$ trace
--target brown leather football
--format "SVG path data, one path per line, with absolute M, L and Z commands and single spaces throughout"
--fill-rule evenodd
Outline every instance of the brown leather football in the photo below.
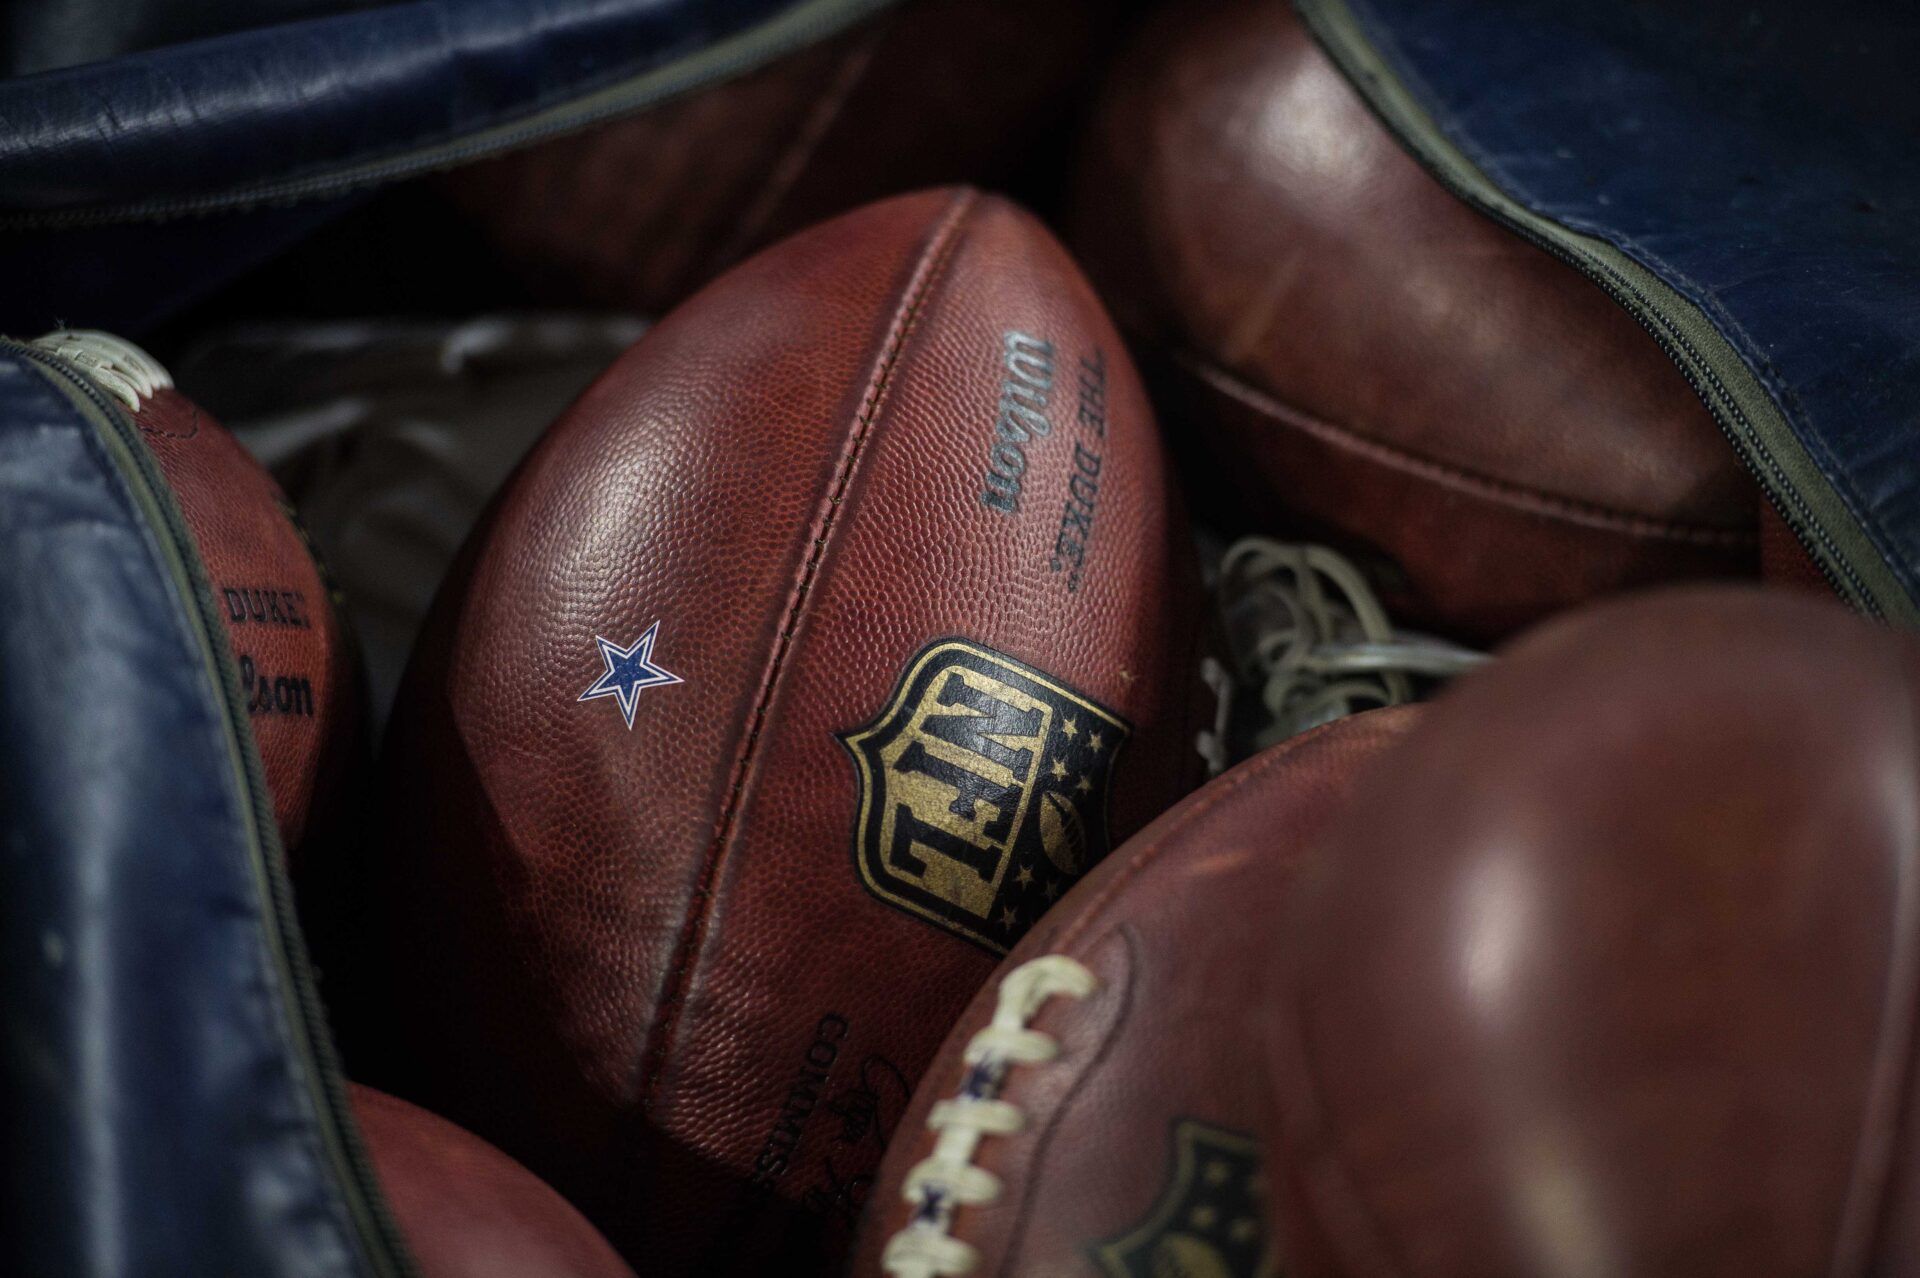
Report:
M 1753 576 L 1762 498 L 1697 394 L 1639 323 L 1578 271 L 1458 200 L 1406 153 L 1307 34 L 1285 0 L 1168 5 L 1116 66 L 1087 143 L 1070 240 L 1122 324 L 1151 356 L 1169 430 L 1194 444 L 1196 472 L 1250 528 L 1328 539 L 1368 564 L 1397 615 L 1464 637 L 1489 640 L 1601 593 L 1674 578 Z
M 495 258 L 550 304 L 615 306 L 655 316 L 749 253 L 828 216 L 882 197 L 938 183 L 969 182 L 995 187 L 1032 174 L 1056 175 L 1102 56 L 1111 50 L 1110 23 L 1099 0 L 917 0 L 891 5 L 844 33 L 785 56 L 768 65 L 626 117 L 447 172 L 436 183 L 493 249 Z
M 1914 1048 L 1920 977 L 1920 644 L 1825 602 L 1723 587 L 1600 608 L 1546 627 L 1488 670 L 1462 681 L 1362 782 L 1300 879 L 1279 936 L 1268 1029 L 1276 1083 L 1270 1164 L 1285 1175 L 1290 1272 L 1303 1275 L 1888 1274 L 1920 1271 L 1920 1165 Z
M 806 1271 L 837 1256 L 910 1086 L 1000 954 L 1107 848 L 1173 803 L 1198 777 L 1200 586 L 1148 406 L 1113 327 L 1066 253 L 1029 215 L 995 198 L 952 188 L 892 199 L 823 224 L 739 266 L 649 331 L 541 440 L 465 551 L 415 652 L 388 745 L 389 832 L 375 889 L 389 948 L 352 1002 L 392 999 L 393 1024 L 359 1039 L 412 1094 L 498 1144 L 565 1192 L 649 1274 Z
M 136 347 L 109 334 L 82 330 L 51 333 L 33 345 L 68 362 L 124 403 L 171 491 L 206 569 L 216 611 L 226 626 L 284 847 L 292 864 L 317 817 L 330 820 L 329 803 L 362 753 L 358 749 L 361 718 L 359 674 L 331 591 L 279 485 L 236 439 L 174 386 L 164 369 Z
M 348 1095 L 359 1132 L 386 1201 L 423 1278 L 632 1278 L 632 1273 L 602 1237 L 561 1196 L 491 1145 L 426 1110 L 366 1087 L 351 1084 Z
M 1270 1080 L 1250 1034 L 1276 924 L 1295 876 L 1363 768 L 1423 712 L 1404 707 L 1365 713 L 1287 740 L 1215 780 L 1136 836 L 1078 885 L 1018 946 L 960 1019 L 928 1072 L 882 1165 L 854 1256 L 857 1277 L 1187 1275 L 1253 1278 L 1278 1271 L 1265 1220 L 1264 1173 L 1258 1142 L 1269 1124 Z

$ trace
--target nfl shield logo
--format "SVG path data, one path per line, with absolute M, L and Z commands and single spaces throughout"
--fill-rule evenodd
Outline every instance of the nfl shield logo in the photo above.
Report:
M 1123 1237 L 1092 1247 L 1090 1257 L 1110 1278 L 1160 1278 L 1165 1274 L 1198 1278 L 1270 1278 L 1276 1270 L 1263 1222 L 1265 1191 L 1257 1145 L 1250 1137 L 1197 1121 L 1183 1119 L 1174 1125 L 1172 1164 L 1158 1200 L 1145 1219 Z
M 1114 761 L 1131 730 L 1120 716 L 1029 666 L 979 645 L 944 639 L 925 648 L 910 662 L 885 710 L 873 723 L 842 738 L 857 764 L 861 802 L 855 837 L 855 859 L 864 886 L 882 900 L 997 952 L 1005 952 L 1043 911 L 1108 850 L 1107 804 Z

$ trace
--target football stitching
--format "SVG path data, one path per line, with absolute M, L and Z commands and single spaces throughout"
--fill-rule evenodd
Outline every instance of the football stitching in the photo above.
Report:
M 1527 514 L 1558 520 L 1604 532 L 1716 548 L 1742 549 L 1757 544 L 1757 536 L 1745 530 L 1660 520 L 1519 485 L 1425 458 L 1298 410 L 1212 363 L 1182 354 L 1176 362 L 1232 398 L 1312 438 L 1436 484 L 1456 489 Z
M 987 1198 L 976 1198 L 971 1189 L 986 1190 L 985 1184 L 974 1185 L 972 1158 L 978 1140 L 967 1143 L 964 1160 L 942 1159 L 940 1149 L 947 1121 L 935 1125 L 930 1114 L 928 1128 L 936 1136 L 935 1151 L 919 1160 L 903 1183 L 901 1197 L 914 1208 L 908 1223 L 891 1236 L 881 1262 L 894 1278 L 929 1278 L 970 1273 L 979 1258 L 976 1250 L 960 1239 L 954 1227 L 958 1208 L 970 1200 L 989 1202 L 999 1194 L 997 1178 Z M 1172 827 L 1126 863 L 1049 945 L 1049 954 L 1022 967 L 1058 960 L 1092 976 L 1084 966 L 1069 956 L 1082 938 L 1100 924 L 1103 913 L 1124 888 L 1201 819 L 1248 784 L 1289 763 L 1301 747 L 1335 728 L 1331 723 L 1281 742 L 1214 783 L 1210 793 L 1191 807 Z M 1005 1089 L 1004 1073 L 996 1074 L 990 1096 L 969 1101 L 964 1082 L 962 1098 L 938 1105 L 999 1103 Z M 1019 1003 L 1018 996 L 1010 997 L 1003 984 L 992 1024 L 1000 1023 L 1010 1003 Z M 971 1041 L 963 1060 L 984 1055 L 983 1031 Z M 1010 1233 L 1009 1257 L 1025 1226 L 1024 1212 Z M 1040 1142 L 1051 1138 L 1052 1122 Z M 969 1182 L 966 1189 L 953 1183 L 959 1179 Z M 927 1188 L 934 1190 L 934 1201 L 928 1202 Z M 1104 1056 L 1110 1044 L 1103 1044 L 1098 1055 Z M 959 1153 L 957 1140 L 948 1153 Z M 1052 1116 L 1056 1122 L 1065 1105 Z
M 1301 747 L 1327 734 L 1336 725 L 1326 724 L 1281 742 L 1209 784 L 1208 790 L 1173 824 L 1119 868 L 1091 901 L 1075 915 L 1052 944 L 1054 951 L 1066 951 L 1098 923 L 1103 912 L 1131 880 L 1139 875 L 1200 820 L 1247 785 L 1289 762 Z
M 1044 1064 L 1056 1058 L 1060 1047 L 1054 1038 L 1030 1027 L 1044 1006 L 1056 996 L 1081 1001 L 1097 992 L 1100 983 L 1083 963 L 1057 951 L 1020 964 L 1001 979 L 990 1021 L 971 1036 L 961 1058 L 967 1067 L 958 1096 L 934 1103 L 925 1127 L 937 1136 L 934 1151 L 910 1169 L 902 1183 L 901 1198 L 913 1206 L 908 1223 L 890 1237 L 880 1259 L 885 1272 L 897 1278 L 940 1278 L 971 1273 L 981 1257 L 977 1249 L 956 1237 L 952 1227 L 959 1207 L 994 1203 L 1003 1189 L 1001 1179 L 973 1161 L 985 1137 L 1012 1135 L 1025 1129 L 1025 1114 L 1002 1098 L 1012 1066 Z
M 1145 962 L 1140 939 L 1133 924 L 1122 922 L 1087 945 L 1089 964 L 1095 947 L 1115 938 L 1127 954 L 1122 979 L 1113 993 L 1119 1005 L 1105 1025 L 1094 1048 L 1047 1115 L 1032 1142 L 1032 1150 L 1020 1168 L 1024 1172 L 1046 1167 L 1055 1140 L 1060 1136 L 1068 1114 L 1114 1056 L 1127 1029 L 1135 1006 L 1139 971 Z M 996 1272 L 1003 1276 L 1012 1273 L 1012 1263 L 1026 1245 L 1027 1234 L 1037 1214 L 1036 1205 L 1045 1187 L 1045 1177 L 1028 1174 L 1008 1238 L 1003 1263 Z M 1029 1074 L 1010 1082 L 1003 1095 L 1033 1075 Z
M 796 131 L 788 138 L 757 191 L 710 260 L 710 269 L 719 270 L 739 259 L 754 244 L 798 182 L 818 147 L 842 116 L 847 103 L 866 76 L 887 26 L 884 17 L 875 31 L 836 59 L 815 109 L 803 116 Z
M 153 420 L 149 413 L 156 403 L 157 396 L 143 400 L 141 408 L 134 416 L 134 421 L 139 430 L 144 434 L 182 441 L 189 441 L 198 438 L 200 431 L 201 414 L 197 405 L 189 404 L 191 415 L 190 424 L 184 429 L 174 428 Z
M 760 685 L 746 735 L 733 766 L 728 795 L 708 848 L 657 1016 L 652 1045 L 646 1052 L 637 1096 L 643 1111 L 651 1111 L 686 999 L 690 977 L 709 924 L 714 884 L 736 819 L 761 732 L 813 582 L 836 524 L 844 497 L 903 352 L 960 239 L 957 230 L 975 201 L 975 192 L 966 189 L 955 196 L 915 268 L 857 412 L 825 503 L 817 517 L 812 546 L 791 591 L 771 658 Z

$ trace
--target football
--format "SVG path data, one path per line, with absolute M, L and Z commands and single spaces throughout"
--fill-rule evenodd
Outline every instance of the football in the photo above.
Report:
M 861 1278 L 922 1278 L 966 1274 L 1253 1275 L 1280 1271 L 1269 1235 L 1261 1136 L 1269 1125 L 1270 1079 L 1247 1035 L 1274 930 L 1296 875 L 1362 769 L 1423 713 L 1406 707 L 1367 712 L 1290 739 L 1216 779 L 1129 841 L 1079 884 L 1020 944 L 963 1014 L 922 1083 L 876 1179 L 852 1271 Z
M 205 568 L 213 606 L 226 630 L 284 847 L 294 869 L 312 825 L 339 817 L 333 805 L 353 769 L 362 762 L 360 688 L 355 660 L 330 587 L 279 485 L 229 432 L 175 388 L 165 368 L 136 346 L 114 335 L 92 330 L 60 330 L 36 340 L 31 346 L 77 370 L 127 410 L 169 488 Z
M 449 171 L 436 181 L 454 211 L 535 296 L 569 307 L 588 301 L 656 316 L 747 254 L 829 216 L 884 196 L 949 181 L 995 186 L 1066 149 L 1102 40 L 1103 6 L 1093 0 L 918 0 L 885 7 L 850 30 L 769 66 L 586 130 Z M 1024 55 L 1010 59 L 1005 51 L 1017 41 Z
M 1275 1092 L 1269 1152 L 1294 1274 L 1552 1275 L 1595 1272 L 1754 1275 L 1901 1273 L 1915 1269 L 1913 1025 L 1920 918 L 1920 645 L 1831 604 L 1757 591 L 1695 589 L 1591 610 L 1550 624 L 1448 694 L 1355 789 L 1275 927 L 1273 995 L 1263 1009 Z
M 390 1023 L 359 1038 L 383 1079 L 498 1144 L 568 1195 L 649 1274 L 799 1271 L 834 1264 L 911 1086 L 965 1003 L 1027 927 L 1095 861 L 1199 781 L 1196 733 L 1213 708 L 1198 671 L 1204 607 L 1193 550 L 1140 385 L 1103 310 L 1063 249 L 1028 213 L 969 189 L 940 189 L 877 203 L 823 224 L 740 265 L 667 317 L 607 371 L 539 442 L 461 555 L 405 676 L 383 765 L 390 808 L 366 903 L 387 945 L 348 1004 L 388 1000 Z
M 2 1278 L 1920 1278 L 1920 0 L 264 0 L 0 0 L 0 1219 Z
M 581 1215 L 554 1191 L 496 1149 L 445 1120 L 408 1102 L 355 1084 L 349 1088 L 349 1101 L 359 1132 L 388 1206 L 424 1278 L 633 1278 L 630 1270 Z
M 1191 474 L 1247 529 L 1318 537 L 1361 559 L 1397 616 L 1463 638 L 1492 641 L 1557 610 L 1621 588 L 1681 578 L 1753 576 L 1758 570 L 1759 492 L 1691 385 L 1650 335 L 1594 281 L 1455 197 L 1402 148 L 1311 39 L 1289 5 L 1208 2 L 1164 10 L 1116 67 L 1086 146 L 1071 242 L 1128 333 L 1142 346 L 1170 432 L 1193 445 Z

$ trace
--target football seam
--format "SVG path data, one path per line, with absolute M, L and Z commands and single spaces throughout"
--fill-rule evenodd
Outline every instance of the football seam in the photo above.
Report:
M 1238 791 L 1289 760 L 1300 747 L 1323 736 L 1335 724 L 1328 724 L 1290 738 L 1209 783 L 1200 793 L 1205 795 L 1117 871 L 1088 905 L 1080 910 L 1049 947 L 1049 953 L 1069 953 L 1078 940 L 1097 925 L 1098 920 L 1122 889 L 1156 860 L 1183 833 L 1219 805 L 1234 797 Z
M 1662 520 L 1521 485 L 1423 457 L 1296 408 L 1210 361 L 1183 352 L 1173 357 L 1176 364 L 1240 403 L 1320 442 L 1412 476 L 1524 513 L 1607 533 L 1721 549 L 1747 549 L 1758 544 L 1758 535 L 1745 529 Z
M 190 401 L 186 401 L 191 414 L 191 423 L 185 430 L 172 428 L 152 420 L 148 412 L 158 397 L 157 393 L 144 399 L 140 410 L 131 416 L 142 433 L 183 441 L 197 439 L 200 433 L 200 421 L 201 413 L 198 405 Z
M 834 60 L 820 98 L 811 111 L 803 114 L 798 127 L 782 146 L 755 193 L 723 239 L 708 268 L 716 272 L 745 256 L 792 192 L 815 152 L 843 115 L 847 103 L 866 76 L 888 24 L 883 18 L 878 27 Z
M 1122 866 L 1084 909 L 1079 910 L 1058 935 L 1047 942 L 1042 953 L 1079 959 L 1090 956 L 1092 945 L 1124 928 L 1124 924 L 1106 924 L 1102 917 L 1123 888 L 1160 857 L 1181 835 L 1222 803 L 1234 798 L 1242 788 L 1289 761 L 1302 745 L 1316 740 L 1338 725 L 1329 723 L 1287 739 L 1209 783 L 1177 819 Z M 922 1125 L 915 1152 L 925 1151 L 937 1142 Z M 1023 1225 L 1010 1229 L 1010 1242 L 1022 1234 Z M 1095 934 L 1084 948 L 1080 943 L 1091 933 Z M 1134 979 L 1129 967 L 1129 992 Z M 1023 1195 L 1022 1213 L 1027 1204 Z
M 1118 934 L 1131 952 L 1135 949 L 1132 930 L 1124 921 L 1108 922 L 1102 917 L 1130 882 L 1140 876 L 1178 841 L 1179 837 L 1249 784 L 1292 762 L 1292 755 L 1341 726 L 1338 722 L 1319 726 L 1281 742 L 1212 781 L 1173 822 L 1115 872 L 1099 892 L 1045 947 L 1042 954 L 1066 956 L 1080 962 L 1091 958 L 1093 947 Z M 1107 1056 L 1118 1035 L 1109 1031 L 1081 1076 L 1070 1087 L 1041 1130 L 1024 1166 L 1038 1165 L 1069 1104 Z M 1024 1240 L 1028 1212 L 1032 1206 L 1033 1184 L 1022 1194 L 1015 1224 L 1009 1227 L 1005 1260 L 1009 1263 Z M 1129 1015 L 1136 969 L 1130 963 L 1123 1007 L 1115 1027 Z M 918 1150 L 929 1147 L 927 1130 L 920 1132 Z M 961 1231 L 956 1227 L 950 1233 L 958 1239 Z M 1004 1263 L 998 1272 L 1009 1273 Z
M 861 400 L 824 502 L 815 517 L 811 546 L 788 597 L 774 648 L 757 692 L 746 735 L 734 761 L 727 795 L 706 854 L 656 1018 L 650 1046 L 645 1050 L 637 1094 L 643 1113 L 652 1109 L 686 1001 L 690 976 L 710 925 L 714 883 L 732 834 L 767 713 L 783 674 L 792 643 L 848 489 L 907 343 L 961 240 L 957 233 L 977 194 L 966 188 L 953 197 L 909 278 Z
M 1044 1165 L 1069 1111 L 1116 1052 L 1125 1026 L 1133 1011 L 1139 969 L 1142 964 L 1140 941 L 1133 926 L 1120 922 L 1087 947 L 1086 956 L 1091 959 L 1094 946 L 1111 936 L 1118 937 L 1128 956 L 1124 985 L 1119 992 L 1120 1007 L 1102 1035 L 1093 1055 L 1066 1088 L 1032 1140 L 1031 1149 L 1019 1169 L 1025 1172 Z M 1012 1265 L 1025 1244 L 1042 1186 L 1042 1178 L 1027 1174 L 1013 1225 L 1009 1228 L 1006 1251 L 998 1271 L 1000 1278 L 1018 1278 Z M 1033 1077 L 1030 1069 L 1018 1079 L 1011 1079 L 1000 1097 L 1005 1100 L 1017 1083 Z M 1062 953 L 1061 949 L 1050 949 L 1048 953 Z M 958 1239 L 958 1229 L 949 1231 Z

